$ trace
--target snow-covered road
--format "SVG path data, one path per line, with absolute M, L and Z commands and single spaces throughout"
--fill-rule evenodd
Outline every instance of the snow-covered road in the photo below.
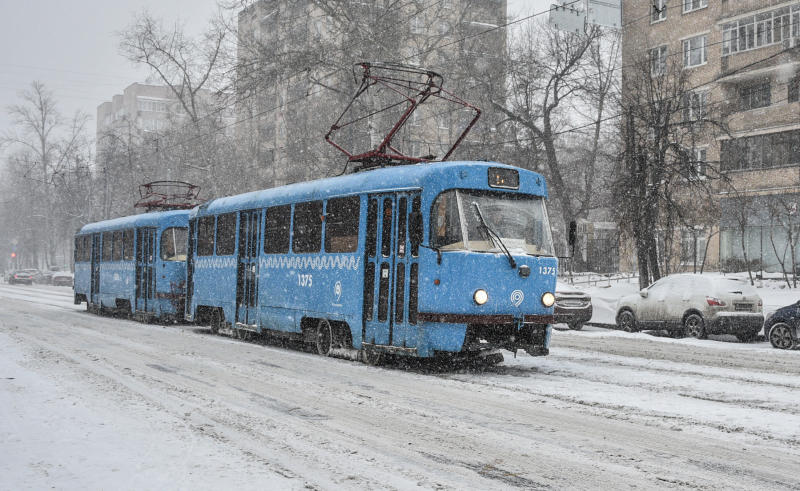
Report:
M 510 356 L 496 368 L 443 371 L 418 367 L 374 367 L 263 344 L 234 341 L 191 326 L 158 326 L 93 316 L 72 304 L 71 289 L 1 285 L 0 295 L 0 489 L 80 489 L 459 488 L 572 488 L 685 487 L 759 489 L 800 488 L 800 352 L 778 352 L 765 343 L 742 344 L 719 341 L 678 340 L 592 328 L 579 332 L 555 331 L 550 357 Z

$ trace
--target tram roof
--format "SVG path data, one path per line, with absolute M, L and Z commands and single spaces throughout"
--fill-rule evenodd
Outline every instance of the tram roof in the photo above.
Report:
M 116 218 L 88 224 L 84 225 L 78 233 L 81 234 L 93 233 L 139 227 L 157 227 L 165 224 L 179 226 L 183 224 L 185 227 L 188 223 L 189 210 L 172 210 L 168 211 L 159 211 Z M 185 221 L 180 219 L 185 217 Z
M 335 177 L 303 182 L 211 200 L 192 211 L 192 216 L 221 213 L 246 209 L 252 209 L 279 204 L 325 199 L 332 196 L 397 191 L 405 189 L 417 189 L 440 182 L 443 187 L 457 187 L 487 189 L 488 169 L 497 167 L 519 170 L 520 186 L 518 191 L 534 195 L 547 196 L 547 190 L 544 178 L 536 172 L 500 163 L 479 161 L 449 161 L 447 162 L 427 163 L 383 168 Z

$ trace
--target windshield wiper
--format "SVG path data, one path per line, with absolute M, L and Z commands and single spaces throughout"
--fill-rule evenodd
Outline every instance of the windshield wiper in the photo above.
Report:
M 501 239 L 500 236 L 489 227 L 483 216 L 480 208 L 477 202 L 472 202 L 472 206 L 473 206 L 480 225 L 495 245 L 498 246 L 507 257 L 512 268 L 512 269 L 516 269 L 516 263 L 509 251 Z

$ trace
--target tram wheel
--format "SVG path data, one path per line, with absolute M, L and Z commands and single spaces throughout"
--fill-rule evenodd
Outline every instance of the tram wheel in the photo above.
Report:
M 315 342 L 317 353 L 322 356 L 329 356 L 334 344 L 334 333 L 332 328 L 327 319 L 321 319 L 318 324 L 316 329 Z
M 222 313 L 220 309 L 213 309 L 210 314 L 210 318 L 209 327 L 212 334 L 218 334 L 223 322 L 222 317 Z

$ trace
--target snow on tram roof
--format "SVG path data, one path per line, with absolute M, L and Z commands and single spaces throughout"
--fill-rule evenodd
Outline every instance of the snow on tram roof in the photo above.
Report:
M 546 184 L 541 175 L 535 172 L 501 163 L 480 161 L 447 161 L 449 162 L 426 163 L 389 167 L 329 178 L 320 179 L 214 199 L 192 210 L 192 216 L 220 213 L 262 207 L 265 202 L 280 204 L 299 202 L 360 193 L 385 192 L 420 188 L 438 179 L 448 183 L 452 188 L 452 183 L 458 181 L 460 186 L 467 188 L 485 188 L 487 184 L 487 175 L 482 172 L 491 168 L 507 168 L 519 171 L 520 184 L 519 191 L 534 195 L 547 196 Z M 481 173 L 463 174 L 471 170 L 479 170 Z
M 186 222 L 188 223 L 189 210 L 172 210 L 168 211 L 159 211 L 127 216 L 91 223 L 83 226 L 77 234 L 93 233 L 126 228 L 144 227 L 151 226 L 158 226 L 166 223 L 170 225 L 186 226 Z M 187 220 L 180 220 L 183 216 Z

